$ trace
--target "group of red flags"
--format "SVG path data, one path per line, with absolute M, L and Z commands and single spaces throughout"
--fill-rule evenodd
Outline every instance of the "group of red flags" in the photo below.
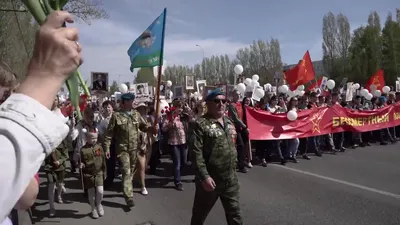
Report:
M 295 67 L 289 69 L 284 72 L 284 79 L 286 80 L 287 84 L 292 91 L 296 90 L 297 86 L 304 85 L 311 83 L 306 89 L 307 91 L 311 91 L 312 89 L 320 87 L 323 77 L 321 76 L 317 81 L 314 70 L 309 51 L 307 50 L 303 57 Z M 366 84 L 365 88 L 371 91 L 370 89 L 371 85 L 375 85 L 377 90 L 381 90 L 385 86 L 384 73 L 383 69 L 379 69 L 374 75 L 370 77 L 370 78 Z

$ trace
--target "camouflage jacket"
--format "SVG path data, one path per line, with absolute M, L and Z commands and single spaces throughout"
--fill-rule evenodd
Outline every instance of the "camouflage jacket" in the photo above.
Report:
M 66 139 L 64 139 L 61 143 L 53 152 L 53 153 L 48 156 L 45 160 L 45 171 L 61 171 L 65 170 L 66 166 L 66 162 L 69 158 L 68 149 L 68 144 Z M 61 164 L 58 166 L 57 166 L 54 164 L 56 160 L 57 161 Z M 55 157 L 55 161 L 54 159 Z
M 117 154 L 123 151 L 134 151 L 138 149 L 139 134 L 139 130 L 146 131 L 150 126 L 144 118 L 136 111 L 130 112 L 114 112 L 112 116 L 108 125 L 105 137 L 105 152 L 110 152 L 110 147 L 111 141 L 113 137 L 115 138 L 116 150 Z
M 236 176 L 237 151 L 235 145 L 237 135 L 233 121 L 226 116 L 223 118 L 224 122 L 224 127 L 215 119 L 206 114 L 195 122 L 193 132 L 189 144 L 189 150 L 193 152 L 194 159 L 193 160 L 196 170 L 196 175 L 201 181 L 209 177 L 211 177 L 217 182 L 231 179 Z
M 89 175 L 95 175 L 104 174 L 106 170 L 106 163 L 105 154 L 100 144 L 93 145 L 95 146 L 85 145 L 81 150 L 81 162 L 85 165 L 83 169 L 82 170 L 83 173 Z

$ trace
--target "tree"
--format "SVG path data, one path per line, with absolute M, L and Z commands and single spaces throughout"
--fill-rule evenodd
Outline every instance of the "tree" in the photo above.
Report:
M 350 24 L 348 18 L 341 13 L 340 13 L 336 16 L 337 36 L 337 60 L 336 58 L 337 64 L 338 78 L 343 79 L 343 78 L 348 76 L 350 67 L 349 68 L 348 62 L 349 48 L 351 43 L 351 39 Z
M 75 15 L 79 19 L 89 24 L 94 20 L 108 18 L 108 15 L 105 10 L 101 7 L 103 4 L 103 0 L 68 0 L 68 2 L 63 9 Z M 13 7 L 8 7 L 0 4 L 0 12 L 9 12 L 28 13 L 28 11 L 25 7 L 25 5 L 22 5 L 20 1 L 12 0 L 2 0 L 3 2 L 10 1 L 14 1 L 21 6 L 17 8 Z
M 114 80 L 112 83 L 111 87 L 110 85 L 109 94 L 111 95 L 118 91 L 119 89 L 119 87 L 117 81 Z
M 323 41 L 322 45 L 323 53 L 323 62 L 325 71 L 327 72 L 329 77 L 333 79 L 337 76 L 337 74 L 335 70 L 336 66 L 336 60 L 338 57 L 338 46 L 337 33 L 338 31 L 336 23 L 335 15 L 331 12 L 328 13 L 328 14 L 323 17 L 323 24 L 322 31 Z
M 156 85 L 156 79 L 153 72 L 153 68 L 141 68 L 138 72 L 136 77 L 134 83 L 148 83 L 149 86 L 151 86 L 155 87 Z
M 387 83 L 394 84 L 397 79 L 400 75 L 400 25 L 398 21 L 393 21 L 392 15 L 393 14 L 389 13 L 386 19 L 385 25 L 382 31 L 382 63 L 385 73 L 385 78 Z
M 35 32 L 37 29 L 37 25 L 31 23 L 32 17 L 27 13 L 5 12 L 0 12 L 0 60 L 6 63 L 17 76 L 21 80 L 26 73 L 26 66 L 32 54 L 35 38 Z M 0 2 L 0 7 L 7 7 L 13 9 L 17 9 L 22 6 L 22 3 L 18 1 L 4 0 Z
M 20 80 L 24 78 L 28 62 L 31 57 L 35 40 L 35 34 L 38 28 L 37 24 L 32 22 L 32 16 L 25 8 L 21 1 L 11 0 L 0 0 L 0 61 L 2 61 L 9 65 L 11 69 L 17 76 Z M 87 23 L 89 23 L 94 19 L 107 18 L 108 16 L 100 6 L 102 5 L 102 1 L 96 0 L 70 0 L 66 6 L 66 9 L 75 14 L 78 18 Z
M 231 60 L 228 55 L 216 55 L 206 58 L 204 58 L 201 64 L 197 64 L 192 67 L 187 66 L 175 65 L 167 67 L 165 71 L 165 79 L 172 81 L 173 85 L 185 85 L 185 76 L 190 74 L 194 75 L 196 80 L 206 79 L 208 85 L 225 84 L 235 84 L 234 65 L 241 64 L 244 68 L 244 73 L 247 77 L 251 77 L 254 73 L 260 75 L 260 83 L 265 82 L 271 82 L 275 73 L 282 70 L 282 64 L 280 50 L 280 45 L 277 39 L 272 38 L 270 41 L 256 40 L 248 47 L 240 49 L 238 49 L 235 59 Z

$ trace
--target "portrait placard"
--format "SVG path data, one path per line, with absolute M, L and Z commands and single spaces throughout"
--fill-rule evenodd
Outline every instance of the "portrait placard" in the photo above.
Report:
M 187 75 L 186 78 L 186 90 L 194 90 L 195 88 L 195 84 L 194 75 Z
M 93 72 L 91 73 L 92 85 L 92 91 L 98 91 L 107 92 L 108 90 L 108 73 L 104 72 Z

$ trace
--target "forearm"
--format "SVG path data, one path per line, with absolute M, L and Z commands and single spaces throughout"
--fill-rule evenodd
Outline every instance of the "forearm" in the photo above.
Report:
M 36 178 L 32 178 L 30 182 L 26 188 L 24 192 L 18 201 L 14 208 L 20 210 L 25 210 L 31 207 L 34 203 L 37 197 L 39 190 L 39 186 L 37 181 Z
M 0 180 L 4 181 L 0 187 L 0 193 L 10 193 L 0 197 L 0 220 L 4 219 L 6 215 L 17 202 L 24 192 L 27 186 L 39 169 L 46 155 L 50 155 L 51 151 L 58 146 L 68 133 L 69 129 L 67 125 L 62 122 L 61 118 L 57 116 L 38 102 L 30 97 L 20 94 L 12 94 L 0 107 L 0 143 L 2 143 L 0 150 L 0 164 L 6 170 L 0 170 Z
M 40 70 L 31 70 L 28 74 L 24 82 L 20 85 L 16 91 L 16 93 L 20 93 L 30 97 L 34 99 L 44 106 L 49 109 L 51 108 L 54 101 L 54 99 L 61 87 L 64 82 L 64 80 L 58 76 L 55 75 L 50 77 L 46 76 L 46 79 L 41 79 Z

